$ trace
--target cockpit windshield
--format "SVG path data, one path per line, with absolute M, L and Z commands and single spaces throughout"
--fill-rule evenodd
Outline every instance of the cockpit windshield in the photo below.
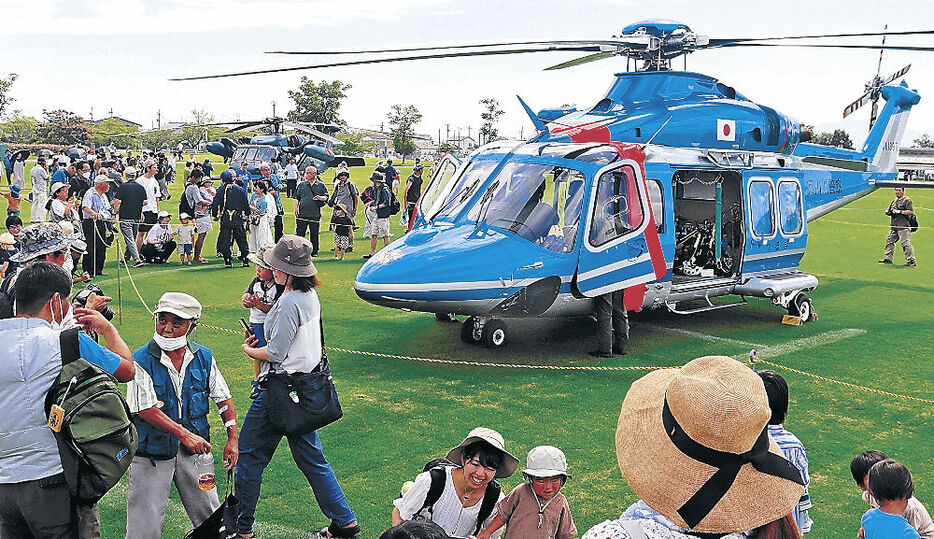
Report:
M 430 219 L 452 219 L 460 212 L 475 193 L 477 189 L 489 176 L 498 163 L 493 161 L 473 161 L 467 165 L 461 175 L 453 182 L 453 186 L 435 204 L 429 211 Z
M 583 195 L 584 175 L 579 171 L 552 165 L 537 163 L 511 162 L 505 165 L 467 214 L 468 221 L 483 222 L 489 225 L 507 230 L 550 250 L 565 253 L 573 249 L 580 218 Z

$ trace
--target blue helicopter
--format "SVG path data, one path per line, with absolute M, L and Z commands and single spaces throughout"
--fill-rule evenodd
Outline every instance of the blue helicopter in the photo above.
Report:
M 765 298 L 804 322 L 816 318 L 809 293 L 818 287 L 818 278 L 797 270 L 808 240 L 808 222 L 895 181 L 897 153 L 910 110 L 921 97 L 904 83 L 888 85 L 908 68 L 885 80 L 877 76 L 873 87 L 845 113 L 880 97 L 886 102 L 860 151 L 806 143 L 810 135 L 796 119 L 754 102 L 711 76 L 685 71 L 671 71 L 671 61 L 701 49 L 743 46 L 783 46 L 783 40 L 885 35 L 874 33 L 744 39 L 710 39 L 675 21 L 645 21 L 625 27 L 619 37 L 597 41 L 504 42 L 494 44 L 349 51 L 320 51 L 312 54 L 396 53 L 389 57 L 318 64 L 304 68 L 448 57 L 576 50 L 593 53 L 549 68 L 558 69 L 620 55 L 641 65 L 638 70 L 618 73 L 605 96 L 591 107 L 545 109 L 535 113 L 520 99 L 538 133 L 528 141 L 497 141 L 479 148 L 463 162 L 448 154 L 438 162 L 418 204 L 411 231 L 365 262 L 354 279 L 357 296 L 374 304 L 410 311 L 432 312 L 444 320 L 452 313 L 468 316 L 461 330 L 462 340 L 499 348 L 509 341 L 504 318 L 581 316 L 592 313 L 592 297 L 624 289 L 627 310 L 662 309 L 685 315 L 743 305 L 748 297 Z M 932 50 L 924 47 L 887 46 L 883 45 L 801 45 L 813 47 Z M 734 295 L 737 301 L 714 303 L 711 298 Z M 284 68 L 250 72 L 246 74 L 302 69 Z M 930 30 L 887 35 L 931 34 Z
M 340 130 L 340 126 L 332 124 L 312 124 L 297 122 L 274 116 L 260 120 L 229 123 L 198 124 L 200 125 L 229 125 L 228 134 L 261 126 L 269 126 L 272 134 L 260 134 L 235 140 L 228 137 L 222 137 L 217 141 L 207 143 L 205 148 L 209 152 L 222 157 L 234 168 L 239 169 L 242 163 L 247 163 L 251 176 L 255 178 L 259 176 L 259 167 L 264 163 L 273 163 L 283 168 L 294 158 L 298 167 L 315 165 L 321 173 L 332 165 L 343 161 L 349 166 L 361 166 L 365 164 L 363 158 L 359 157 L 335 155 L 333 148 L 342 142 L 333 135 Z M 287 134 L 281 133 L 282 128 L 289 128 L 309 135 Z

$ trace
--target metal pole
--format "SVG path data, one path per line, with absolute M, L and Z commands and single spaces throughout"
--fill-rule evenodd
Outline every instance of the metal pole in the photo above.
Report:
M 118 315 L 119 323 L 122 327 L 122 294 L 121 283 L 120 260 L 121 256 L 120 243 L 120 236 L 122 235 L 122 231 L 120 230 L 119 219 L 117 221 L 117 231 L 115 234 L 115 242 L 117 249 L 117 268 L 116 272 L 118 287 Z

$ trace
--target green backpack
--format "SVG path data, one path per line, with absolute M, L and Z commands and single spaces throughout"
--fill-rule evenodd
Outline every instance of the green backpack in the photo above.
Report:
M 85 504 L 95 503 L 117 484 L 129 467 L 138 445 L 137 432 L 131 420 L 130 411 L 113 375 L 79 357 L 78 327 L 60 333 L 62 369 L 46 396 L 45 410 L 48 417 L 54 405 L 61 408 L 50 420 L 50 427 L 57 442 L 66 481 L 73 497 Z

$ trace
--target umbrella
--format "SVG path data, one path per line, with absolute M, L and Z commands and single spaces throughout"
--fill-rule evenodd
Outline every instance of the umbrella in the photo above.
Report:
M 31 153 L 28 149 L 22 149 L 14 152 L 12 156 L 14 160 L 20 159 L 25 161 L 29 157 Z

